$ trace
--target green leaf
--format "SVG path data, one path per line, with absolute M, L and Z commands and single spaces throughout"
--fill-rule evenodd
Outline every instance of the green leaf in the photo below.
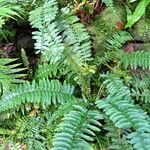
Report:
M 127 17 L 127 23 L 125 27 L 126 28 L 130 27 L 135 23 L 142 17 L 146 10 L 146 8 L 150 2 L 150 0 L 142 0 L 138 5 L 135 10 L 133 14 L 131 16 L 129 12 L 129 15 Z

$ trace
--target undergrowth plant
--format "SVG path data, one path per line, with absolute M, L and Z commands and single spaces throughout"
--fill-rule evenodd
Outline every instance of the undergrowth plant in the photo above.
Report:
M 20 64 L 12 64 L 17 59 L 3 58 L 0 59 L 0 84 L 1 88 L 0 105 L 0 134 L 1 148 L 4 149 L 11 146 L 15 149 L 44 150 L 96 150 L 101 149 L 130 150 L 134 149 L 141 150 L 150 150 L 150 120 L 149 116 L 150 96 L 150 82 L 149 73 L 144 71 L 150 69 L 150 51 L 136 51 L 129 53 L 122 49 L 123 45 L 127 42 L 133 40 L 132 36 L 126 31 L 120 31 L 114 30 L 110 38 L 105 40 L 105 50 L 103 55 L 92 56 L 92 44 L 90 35 L 87 31 L 85 26 L 79 22 L 79 18 L 72 13 L 69 6 L 59 9 L 57 0 L 46 0 L 41 4 L 29 13 L 29 21 L 33 29 L 33 39 L 35 39 L 35 50 L 39 57 L 35 71 L 32 77 L 33 81 L 26 81 L 18 78 L 24 77 L 23 69 L 18 68 Z M 137 69 L 143 71 L 142 75 L 132 73 Z M 24 58 L 25 64 L 29 65 L 26 58 Z

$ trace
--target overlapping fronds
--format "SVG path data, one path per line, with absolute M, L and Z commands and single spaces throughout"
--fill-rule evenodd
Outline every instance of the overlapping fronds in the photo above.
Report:
M 124 133 L 127 133 L 122 131 L 124 130 L 119 129 L 116 127 L 115 127 L 113 123 L 107 122 L 107 123 L 104 127 L 104 129 L 108 131 L 107 136 L 108 137 L 110 138 L 110 149 L 121 150 L 121 149 L 124 150 L 132 150 L 132 146 L 130 145 L 128 140 L 127 139 L 127 135 Z
M 105 65 L 112 61 L 115 62 L 117 62 L 117 60 L 120 60 L 122 52 L 120 50 L 116 50 L 114 51 L 109 51 L 104 53 L 104 56 L 97 56 L 95 60 L 95 64 L 98 66 L 103 65 Z
M 125 53 L 122 58 L 122 62 L 124 67 L 126 68 L 130 67 L 131 69 L 135 69 L 139 67 L 140 67 L 144 70 L 145 69 L 150 69 L 150 52 L 148 51 L 134 51 L 136 52 L 129 53 Z
M 0 101 L 1 108 L 0 109 L 0 113 L 7 111 L 7 110 L 16 109 L 22 105 L 28 103 L 40 104 L 43 106 L 54 104 L 55 106 L 57 103 L 61 103 L 61 104 L 67 101 L 71 101 L 76 99 L 71 95 L 73 91 L 73 87 L 68 84 L 64 83 L 63 85 L 57 80 L 51 80 L 51 81 L 43 79 L 44 80 L 40 80 L 37 84 L 34 80 L 31 84 L 28 82 L 25 83 L 15 87 L 14 89 L 3 94 Z
M 55 135 L 53 143 L 53 148 L 50 150 L 58 150 L 62 149 L 66 150 L 75 149 L 90 149 L 90 145 L 86 142 L 88 141 L 92 141 L 95 140 L 91 137 L 96 135 L 95 134 L 94 132 L 98 132 L 100 131 L 99 127 L 102 125 L 98 121 L 103 118 L 102 117 L 99 113 L 100 112 L 90 110 L 89 112 L 85 107 L 83 107 L 78 105 L 74 105 L 74 110 L 70 111 L 69 114 L 66 114 L 62 121 L 58 126 L 57 128 L 57 132 Z
M 13 7 L 13 5 L 11 5 L 7 2 L 5 0 L 1 0 L 0 3 L 0 27 L 1 29 L 3 24 L 4 25 L 6 20 L 8 19 L 6 18 L 11 18 L 16 19 L 13 17 L 20 17 L 19 12 L 20 11 L 22 10 L 18 7 Z
M 139 108 L 135 105 L 134 104 L 132 98 L 131 100 L 131 95 L 129 90 L 118 77 L 112 76 L 106 80 L 105 83 L 107 83 L 107 88 L 109 93 L 105 100 L 100 100 L 96 102 L 98 108 L 99 108 L 103 109 L 106 114 L 112 120 L 116 127 L 124 129 L 133 128 L 134 131 L 127 136 L 130 140 L 130 143 L 133 144 L 135 149 L 139 149 L 148 150 L 150 147 L 149 141 L 150 137 L 150 123 L 149 118 L 144 111 Z
M 33 28 L 36 28 L 40 31 L 37 31 L 33 32 L 33 38 L 36 39 L 35 48 L 38 49 L 37 53 L 42 52 L 43 54 L 41 57 L 42 61 L 49 61 L 49 60 L 54 63 L 55 62 L 61 58 L 62 54 L 63 51 L 69 47 L 71 48 L 73 54 L 78 54 L 78 57 L 82 58 L 84 61 L 91 60 L 91 46 L 90 37 L 86 31 L 85 26 L 80 23 L 78 17 L 77 17 L 72 14 L 67 11 L 69 10 L 60 11 L 59 13 L 56 0 L 45 1 L 44 5 L 34 10 L 30 13 L 30 16 L 29 21 L 30 21 Z

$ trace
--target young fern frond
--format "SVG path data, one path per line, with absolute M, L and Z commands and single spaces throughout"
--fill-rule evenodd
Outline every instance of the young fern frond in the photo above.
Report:
M 87 141 L 91 141 L 95 140 L 91 137 L 96 135 L 95 134 L 94 132 L 98 132 L 100 131 L 99 127 L 102 125 L 98 121 L 103 118 L 102 117 L 99 113 L 100 112 L 90 110 L 88 111 L 85 107 L 77 105 L 74 105 L 74 110 L 70 111 L 69 114 L 66 114 L 62 121 L 58 126 L 56 130 L 57 132 L 55 135 L 53 143 L 52 142 L 53 148 L 50 150 L 58 150 L 62 149 L 66 150 L 79 149 L 82 147 L 82 149 L 86 149 L 88 145 Z
M 34 81 L 31 84 L 28 82 L 25 83 L 15 87 L 14 89 L 5 93 L 1 96 L 0 103 L 1 107 L 0 110 L 0 114 L 8 111 L 9 110 L 15 110 L 17 109 L 24 104 L 30 103 L 42 105 L 40 106 L 47 106 L 53 104 L 55 105 L 59 103 L 60 104 L 62 104 L 66 102 L 67 101 L 74 101 L 75 99 L 76 98 L 72 95 L 73 91 L 73 87 L 68 84 L 64 83 L 63 85 L 57 80 L 52 80 L 50 81 L 46 79 L 42 79 L 44 80 L 39 80 L 39 82 L 38 83 Z
M 148 51 L 134 51 L 136 52 L 129 53 L 125 53 L 122 57 L 122 63 L 125 68 L 131 67 L 129 68 L 133 69 L 137 69 L 135 68 L 140 67 L 144 70 L 145 69 L 150 69 L 150 52 Z
M 100 100 L 96 102 L 96 104 L 99 109 L 103 109 L 107 116 L 108 115 L 110 119 L 111 120 L 112 120 L 116 127 L 123 129 L 126 129 L 133 128 L 134 131 L 127 136 L 130 140 L 130 143 L 133 144 L 135 149 L 141 149 L 146 150 L 150 149 L 149 138 L 150 140 L 150 120 L 148 115 L 146 115 L 146 113 L 135 105 L 133 104 L 133 100 L 131 99 L 131 95 L 129 90 L 128 89 L 122 82 L 118 77 L 112 76 L 110 77 L 112 78 L 107 78 L 109 79 L 104 82 L 107 83 L 107 87 L 109 94 L 106 98 L 105 100 Z

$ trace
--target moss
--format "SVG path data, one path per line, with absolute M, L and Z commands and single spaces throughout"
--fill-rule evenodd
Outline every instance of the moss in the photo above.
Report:
M 121 23 L 123 25 L 125 23 L 126 19 L 126 15 L 125 8 L 122 6 L 118 5 L 118 6 L 111 8 L 107 8 L 102 12 L 100 16 L 98 16 L 94 22 L 90 25 L 88 27 L 89 32 L 93 35 L 93 46 L 96 50 L 97 55 L 104 52 L 107 48 L 106 47 L 107 40 L 113 35 L 113 33 L 117 31 L 117 23 Z
M 150 19 L 146 18 L 145 18 L 143 19 L 142 19 L 139 21 L 134 25 L 132 31 L 131 29 L 131 33 L 133 37 L 136 41 L 146 42 L 150 42 Z

